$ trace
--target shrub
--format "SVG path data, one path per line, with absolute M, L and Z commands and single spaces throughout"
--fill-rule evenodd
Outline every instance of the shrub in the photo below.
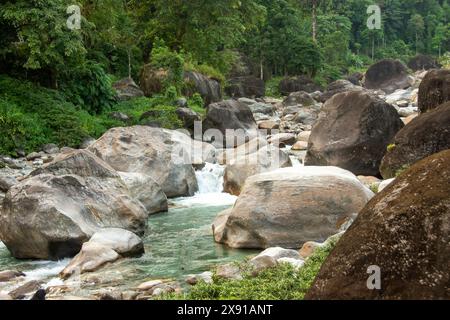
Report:
M 331 238 L 324 247 L 319 247 L 305 262 L 304 266 L 297 271 L 289 264 L 281 264 L 273 268 L 268 269 L 262 272 L 256 277 L 252 277 L 250 273 L 245 274 L 243 280 L 230 280 L 220 279 L 214 276 L 212 285 L 201 282 L 195 286 L 187 293 L 183 295 L 167 295 L 162 297 L 162 299 L 213 300 L 302 300 L 311 286 L 323 263 L 335 246 L 339 237 L 337 236 Z
M 279 90 L 280 83 L 283 79 L 283 77 L 275 77 L 267 81 L 266 82 L 266 96 L 271 97 L 281 97 L 282 95 Z
M 65 78 L 66 78 L 61 87 L 67 98 L 73 103 L 81 107 L 85 110 L 92 114 L 97 114 L 110 109 L 114 101 L 114 94 L 112 89 L 110 77 L 106 74 L 101 65 L 93 62 L 88 62 L 71 71 Z

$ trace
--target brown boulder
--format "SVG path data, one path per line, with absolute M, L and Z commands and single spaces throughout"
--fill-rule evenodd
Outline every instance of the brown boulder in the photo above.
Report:
M 419 116 L 397 133 L 392 144 L 382 161 L 380 168 L 380 172 L 385 179 L 394 178 L 399 171 L 403 170 L 418 161 L 431 155 L 450 148 L 450 101 L 437 108 Z
M 308 151 L 305 161 L 306 165 L 336 166 L 350 171 L 357 175 L 375 176 L 379 175 L 379 166 L 389 144 L 395 135 L 404 125 L 394 107 L 375 97 L 365 92 L 354 91 L 335 95 L 325 103 L 319 115 L 319 119 L 313 128 L 309 141 Z
M 421 299 L 450 299 L 449 285 L 450 281 L 450 209 L 450 149 L 420 161 L 403 174 L 393 183 L 369 202 L 359 215 L 353 224 L 342 237 L 334 250 L 324 263 L 312 287 L 306 296 L 306 299 L 384 299 L 388 300 Z M 381 290 L 368 290 L 369 275 L 367 270 L 371 266 L 380 267 Z
M 268 248 L 278 246 L 285 248 L 299 248 L 308 240 L 325 241 L 329 236 L 338 233 L 340 225 L 362 209 L 373 195 L 371 191 L 362 185 L 354 175 L 347 171 L 334 167 L 301 167 L 297 168 L 284 168 L 273 171 L 252 176 L 248 178 L 236 203 L 230 213 L 226 211 L 221 213 L 214 224 L 215 236 L 216 241 L 223 243 L 233 248 Z
M 428 72 L 422 81 L 419 88 L 418 100 L 418 104 L 419 110 L 423 113 L 433 109 L 442 104 L 450 100 L 450 70 L 446 69 L 439 70 L 432 70 Z
M 397 89 L 406 89 L 412 85 L 411 80 L 409 77 L 407 68 L 403 63 L 398 60 L 389 59 L 385 59 L 378 62 L 372 65 L 368 70 L 365 76 L 364 87 L 368 89 L 380 89 L 384 91 L 388 94 L 394 93 Z

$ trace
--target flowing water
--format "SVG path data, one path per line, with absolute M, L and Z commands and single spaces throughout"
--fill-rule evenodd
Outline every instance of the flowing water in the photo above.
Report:
M 234 250 L 214 242 L 212 233 L 211 224 L 218 212 L 228 208 L 234 204 L 236 197 L 223 193 L 223 166 L 208 164 L 201 170 L 197 172 L 197 178 L 199 185 L 199 192 L 193 197 L 172 199 L 169 212 L 156 215 L 150 217 L 148 231 L 144 239 L 145 253 L 141 258 L 123 259 L 102 269 L 103 277 L 111 278 L 107 285 L 113 285 L 117 287 L 130 288 L 142 282 L 150 279 L 171 278 L 182 281 L 187 275 L 200 273 L 209 270 L 215 265 L 233 261 L 238 261 L 257 252 L 244 250 Z M 69 263 L 68 259 L 57 262 L 35 261 L 22 261 L 14 259 L 0 241 L 0 270 L 15 270 L 24 271 L 26 275 L 26 280 L 44 280 L 48 285 L 61 284 L 56 275 Z

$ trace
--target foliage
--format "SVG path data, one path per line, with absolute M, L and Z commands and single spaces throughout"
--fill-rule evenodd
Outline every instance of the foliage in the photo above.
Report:
M 279 91 L 280 83 L 283 78 L 284 77 L 274 77 L 269 80 L 266 81 L 266 95 L 270 97 L 281 97 L 282 95 Z
M 92 114 L 97 114 L 109 109 L 110 109 L 113 103 L 113 96 L 114 96 L 111 85 L 111 81 L 109 77 L 105 72 L 101 65 L 90 61 L 70 71 L 66 78 L 64 84 L 61 88 L 70 101 L 86 110 Z

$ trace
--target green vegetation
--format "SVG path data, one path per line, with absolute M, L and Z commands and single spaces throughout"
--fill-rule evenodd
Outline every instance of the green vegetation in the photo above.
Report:
M 213 300 L 302 300 L 311 286 L 323 263 L 335 246 L 339 238 L 333 236 L 325 246 L 317 248 L 315 252 L 305 261 L 305 265 L 297 271 L 289 264 L 282 263 L 276 267 L 265 270 L 255 277 L 251 275 L 251 271 L 245 271 L 246 267 L 245 263 L 240 266 L 244 271 L 244 279 L 240 281 L 220 279 L 215 276 L 213 278 L 213 284 L 209 284 L 202 282 L 191 288 L 191 290 L 183 295 L 165 295 L 162 299 Z
M 380 3 L 382 14 L 382 29 L 370 31 L 367 27 L 367 8 L 373 0 L 193 0 L 188 2 L 159 0 L 132 1 L 128 0 L 76 0 L 81 9 L 81 30 L 69 30 L 67 8 L 75 3 L 69 0 L 18 0 L 0 3 L 0 73 L 2 84 L 0 88 L 1 120 L 3 132 L 0 152 L 12 154 L 19 148 L 31 151 L 48 142 L 75 147 L 87 136 L 97 137 L 112 126 L 125 124 L 110 117 L 110 112 L 119 111 L 131 116 L 130 124 L 156 122 L 172 129 L 181 125 L 175 117 L 173 100 L 184 92 L 194 93 L 183 80 L 183 71 L 196 71 L 218 80 L 224 85 L 236 65 L 246 65 L 254 76 L 262 76 L 267 82 L 267 95 L 279 96 L 278 84 L 283 76 L 309 75 L 321 86 L 355 71 L 362 71 L 375 60 L 383 58 L 397 58 L 406 61 L 417 53 L 431 54 L 438 57 L 443 66 L 449 66 L 450 32 L 450 6 L 448 0 L 433 0 L 419 1 L 391 0 Z M 115 102 L 111 81 L 130 76 L 137 81 L 144 63 L 169 71 L 162 95 L 124 103 Z M 204 114 L 202 102 L 198 95 L 188 98 L 189 104 L 195 111 Z M 155 108 L 146 119 L 141 119 L 141 114 Z
M 387 147 L 387 152 L 392 152 L 396 147 L 396 145 L 394 144 L 389 144 Z
M 87 137 L 97 138 L 110 128 L 119 126 L 151 123 L 155 123 L 163 127 L 173 129 L 183 126 L 175 113 L 176 108 L 174 104 L 177 97 L 177 92 L 150 98 L 141 98 L 123 102 L 115 103 L 100 113 L 93 115 L 79 106 L 73 104 L 62 92 L 35 85 L 29 82 L 16 80 L 5 76 L 0 76 L 0 123 L 2 130 L 0 137 L 0 154 L 16 155 L 16 151 L 21 149 L 27 152 L 39 150 L 42 145 L 49 143 L 55 143 L 61 146 L 77 147 Z M 111 118 L 111 112 L 120 112 L 127 115 L 131 120 L 127 123 Z M 191 99 L 194 108 L 199 109 L 199 99 L 197 95 Z M 141 118 L 147 111 L 147 117 Z
M 375 183 L 371 184 L 369 188 L 370 188 L 370 189 L 373 193 L 377 194 L 379 190 L 379 185 L 380 184 Z

